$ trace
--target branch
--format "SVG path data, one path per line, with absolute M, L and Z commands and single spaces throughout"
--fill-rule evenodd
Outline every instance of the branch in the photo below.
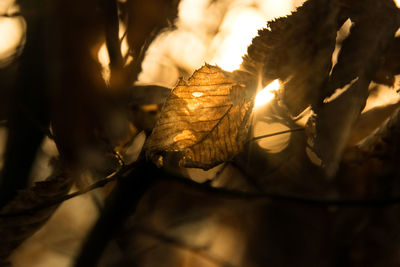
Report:
M 102 7 L 105 17 L 105 24 L 106 44 L 110 60 L 110 64 L 111 70 L 121 71 L 123 66 L 123 58 L 121 53 L 119 35 L 119 29 L 118 10 L 116 0 L 100 0 L 100 6 Z
M 273 133 L 265 135 L 261 135 L 261 136 L 254 137 L 247 141 L 247 142 L 259 140 L 261 139 L 270 137 L 282 134 L 295 132 L 304 131 L 304 128 L 302 127 L 298 128 L 296 128 L 283 131 Z
M 15 13 L 9 14 L 0 14 L 0 17 L 11 18 L 13 18 L 23 16 L 23 14 L 19 12 Z
M 199 183 L 186 178 L 169 175 L 162 178 L 162 180 L 166 180 L 183 184 L 187 186 L 200 191 L 220 198 L 227 199 L 240 200 L 253 202 L 254 201 L 269 201 L 273 200 L 278 201 L 286 201 L 304 205 L 325 206 L 355 207 L 382 207 L 396 205 L 400 205 L 400 196 L 389 198 L 367 199 L 337 199 L 319 198 L 307 197 L 298 195 L 277 193 L 272 192 L 250 193 L 237 190 L 228 189 L 211 187 L 206 183 Z
M 135 226 L 136 230 L 143 234 L 148 235 L 170 245 L 174 246 L 180 249 L 189 251 L 217 265 L 225 267 L 234 267 L 234 265 L 209 253 L 206 246 L 196 246 L 174 237 L 165 234 L 154 229 L 149 228 L 144 226 Z
M 138 53 L 136 58 L 134 58 L 133 62 L 127 67 L 129 76 L 129 81 L 128 79 L 127 84 L 134 84 L 138 79 L 138 77 L 142 70 L 142 64 L 144 60 L 146 53 L 146 52 L 150 46 L 150 45 L 155 38 L 158 32 L 159 31 L 155 31 L 150 34 L 150 35 L 148 39 L 144 41 L 143 45 L 141 48 L 139 53 Z
M 125 173 L 128 179 L 120 179 L 112 192 L 106 200 L 103 211 L 95 225 L 84 243 L 80 253 L 77 258 L 74 266 L 79 267 L 98 266 L 96 265 L 108 244 L 115 234 L 122 226 L 128 216 L 135 213 L 136 208 L 140 200 L 160 174 L 158 169 L 153 165 L 142 160 L 137 162 L 138 166 L 134 172 Z
M 400 197 L 365 199 L 338 199 L 316 198 L 290 194 L 286 194 L 270 192 L 250 193 L 237 190 L 211 187 L 208 182 L 204 183 L 199 183 L 184 177 L 175 176 L 165 173 L 164 177 L 157 179 L 162 180 L 167 180 L 179 183 L 220 198 L 240 200 L 253 202 L 254 201 L 260 201 L 260 202 L 273 200 L 280 201 L 286 201 L 304 205 L 327 206 L 354 207 L 380 207 L 391 206 L 400 204 Z M 109 182 L 123 180 L 129 176 L 132 171 L 142 163 L 135 162 L 135 163 L 123 167 L 118 171 L 101 180 L 98 181 L 84 189 L 64 196 L 51 201 L 46 202 L 29 209 L 24 209 L 14 212 L 0 213 L 0 218 L 23 216 L 28 215 L 61 203 L 65 201 L 102 187 L 109 183 Z
M 34 213 L 39 211 L 61 203 L 65 201 L 81 195 L 89 192 L 96 189 L 104 186 L 110 182 L 115 181 L 128 175 L 130 171 L 136 168 L 138 164 L 136 161 L 135 163 L 123 167 L 119 170 L 111 174 L 105 178 L 94 183 L 86 188 L 76 192 L 71 193 L 56 199 L 42 203 L 32 208 L 28 209 L 24 209 L 14 212 L 0 213 L 0 218 L 8 217 L 12 217 L 23 216 Z

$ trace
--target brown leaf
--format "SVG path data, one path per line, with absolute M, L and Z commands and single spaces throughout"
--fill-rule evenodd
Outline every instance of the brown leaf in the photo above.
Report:
M 376 107 L 361 114 L 359 118 L 355 124 L 350 137 L 348 141 L 348 145 L 355 145 L 369 135 L 374 132 L 374 130 L 381 126 L 384 121 L 393 114 L 396 109 L 400 107 L 400 103 L 390 104 L 383 106 Z
M 358 147 L 365 154 L 370 157 L 373 156 L 388 160 L 389 166 L 392 161 L 398 164 L 398 156 L 400 144 L 399 145 L 400 123 L 400 108 L 394 111 L 390 118 L 383 123 L 378 129 L 360 143 Z M 398 169 L 397 164 L 394 168 Z
M 399 194 L 399 185 L 398 181 L 399 173 L 399 152 L 400 144 L 399 140 L 400 128 L 400 109 L 397 107 L 390 117 L 378 128 L 355 146 L 347 147 L 344 153 L 339 172 L 337 176 L 340 183 L 344 188 L 345 192 L 353 197 L 357 196 L 362 197 L 371 197 L 376 196 L 382 198 L 396 198 Z
M 229 79 L 219 67 L 206 64 L 194 73 L 188 81 L 181 80 L 168 98 L 163 108 L 160 118 L 146 144 L 147 155 L 158 161 L 160 160 L 159 153 L 164 152 L 178 152 L 179 165 L 186 167 L 195 167 L 209 169 L 220 163 L 228 160 L 240 152 L 247 136 L 249 118 L 252 108 L 252 101 L 246 100 L 245 87 Z
M 338 62 L 333 68 L 328 87 L 328 92 L 332 92 L 335 90 L 344 86 L 357 77 L 364 75 L 369 79 L 375 78 L 377 70 L 383 62 L 386 50 L 393 44 L 395 33 L 399 26 L 398 19 L 399 11 L 392 0 L 382 0 L 380 1 L 371 0 L 364 1 L 354 4 L 350 17 L 353 23 L 350 31 L 350 35 L 344 41 L 338 57 Z
M 387 0 L 377 1 L 372 0 L 361 2 L 355 2 L 352 10 L 349 14 L 354 24 L 351 29 L 349 37 L 344 41 L 336 64 L 333 69 L 326 86 L 326 92 L 333 92 L 337 89 L 347 86 L 350 86 L 347 90 L 335 99 L 327 103 L 323 103 L 313 106 L 314 111 L 317 115 L 316 126 L 316 136 L 313 149 L 321 159 L 328 177 L 332 177 L 335 175 L 352 130 L 361 112 L 365 105 L 368 94 L 368 87 L 373 77 L 374 73 L 378 70 L 386 49 L 393 39 L 397 28 L 397 15 L 398 11 L 393 1 Z
M 56 205 L 36 211 L 37 212 L 23 214 L 15 216 L 8 216 L 5 214 L 17 214 L 21 211 L 27 210 L 56 199 L 68 193 L 71 185 L 71 179 L 59 171 L 58 171 L 42 182 L 37 182 L 33 187 L 26 189 L 20 191 L 13 201 L 12 201 L 3 208 L 0 213 L 0 267 L 7 263 L 6 262 L 8 257 L 21 243 L 32 235 L 46 223 L 59 205 Z
M 335 99 L 325 104 L 318 111 L 315 123 L 316 133 L 315 140 L 313 140 L 313 151 L 320 157 L 325 168 L 325 172 L 328 177 L 333 177 L 337 170 L 345 147 L 347 143 L 352 129 L 361 112 L 365 105 L 366 100 L 368 96 L 368 86 L 370 81 L 363 77 L 355 79 L 349 84 L 349 88 Z
M 342 6 L 335 1 L 323 0 L 309 0 L 293 14 L 268 23 L 268 29 L 262 29 L 249 47 L 240 70 L 235 72 L 239 80 L 244 81 L 258 79 L 257 75 L 262 74 L 262 80 L 264 86 L 273 80 L 278 78 L 285 82 L 283 100 L 293 115 L 298 115 L 308 106 L 317 101 L 321 87 L 328 77 L 331 66 L 331 56 L 334 50 L 337 31 L 345 20 L 342 14 Z
M 388 47 L 383 61 L 381 66 L 379 70 L 375 74 L 373 80 L 374 82 L 384 84 L 390 86 L 394 86 L 395 79 L 394 78 L 395 75 L 400 74 L 400 38 L 396 36 L 392 41 Z

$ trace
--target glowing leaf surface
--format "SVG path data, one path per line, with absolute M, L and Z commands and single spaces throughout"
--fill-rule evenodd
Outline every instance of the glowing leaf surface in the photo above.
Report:
M 228 160 L 240 152 L 247 136 L 248 122 L 252 106 L 252 101 L 246 100 L 245 87 L 229 79 L 220 68 L 206 64 L 194 73 L 188 81 L 181 80 L 168 98 L 163 108 L 160 118 L 146 144 L 147 155 L 159 161 L 161 152 L 177 152 L 180 166 L 208 169 L 220 163 Z

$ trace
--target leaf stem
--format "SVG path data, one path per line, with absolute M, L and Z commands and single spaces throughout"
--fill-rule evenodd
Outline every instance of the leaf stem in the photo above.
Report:
M 304 131 L 304 127 L 298 127 L 300 128 L 296 128 L 283 131 L 273 133 L 259 136 L 254 137 L 247 141 L 247 143 L 250 142 L 274 136 L 282 134 L 295 132 Z

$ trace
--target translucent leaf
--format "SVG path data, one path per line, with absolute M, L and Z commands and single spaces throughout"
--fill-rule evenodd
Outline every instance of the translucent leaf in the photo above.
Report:
M 295 12 L 288 16 L 277 19 L 268 23 L 268 28 L 260 30 L 258 36 L 254 39 L 248 49 L 248 53 L 244 58 L 241 68 L 235 73 L 239 80 L 247 81 L 257 79 L 257 75 L 262 74 L 263 84 L 264 86 L 271 81 L 278 78 L 284 82 L 283 100 L 293 115 L 297 115 L 310 105 L 316 102 L 319 98 L 321 87 L 328 77 L 331 66 L 331 56 L 334 50 L 337 31 L 346 19 L 341 12 L 341 7 L 336 1 L 322 0 L 312 0 L 307 2 Z
M 160 118 L 146 144 L 145 148 L 148 156 L 161 163 L 161 152 L 178 152 L 179 166 L 209 169 L 220 163 L 228 160 L 240 152 L 247 136 L 249 119 L 253 101 L 247 100 L 244 86 L 229 79 L 220 68 L 206 64 L 194 73 L 188 81 L 181 80 L 168 98 L 163 108 Z

